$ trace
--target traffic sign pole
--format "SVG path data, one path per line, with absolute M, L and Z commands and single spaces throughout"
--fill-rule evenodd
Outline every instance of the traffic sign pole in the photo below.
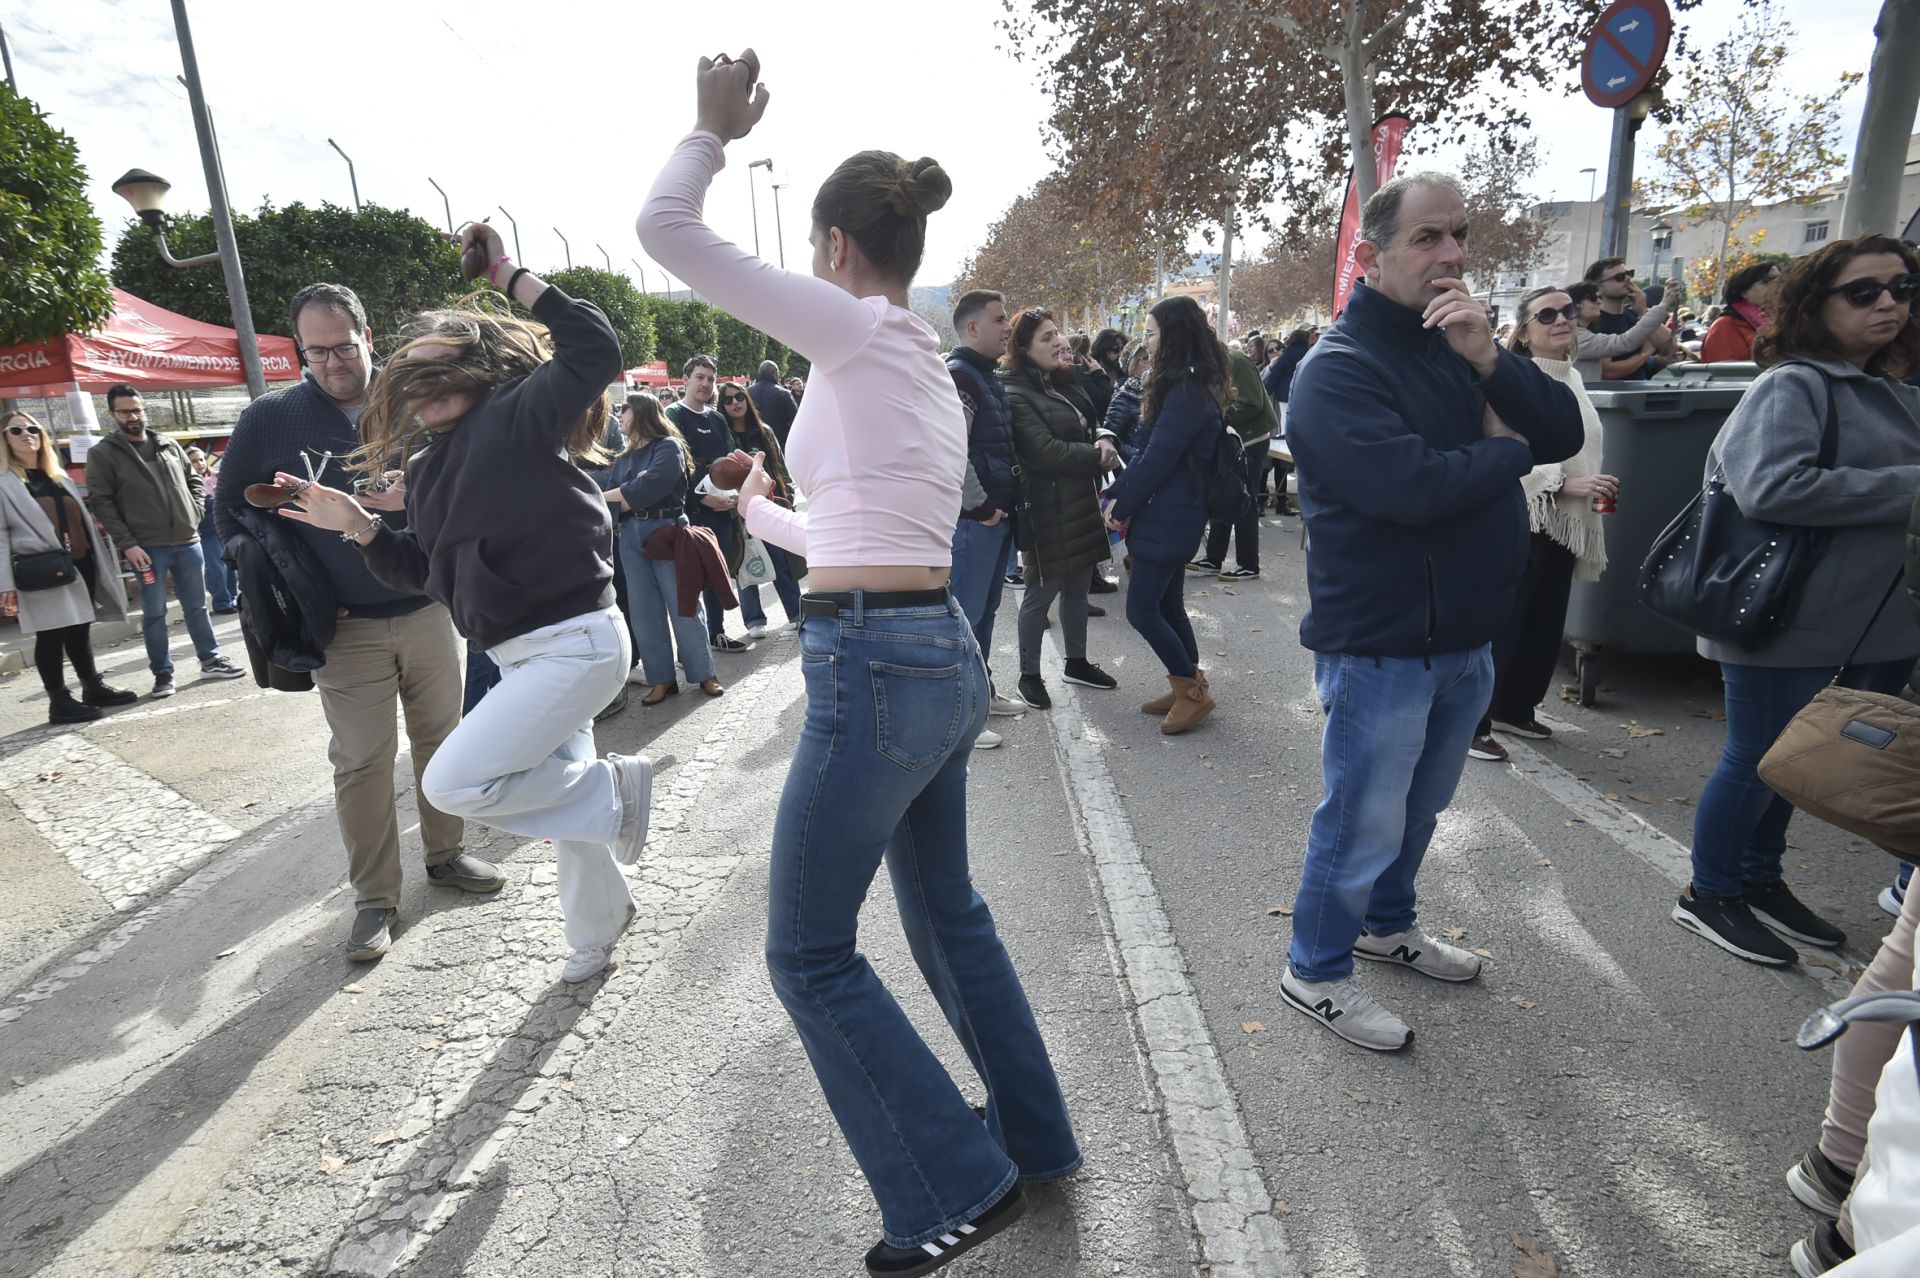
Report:
M 1644 117 L 1636 118 L 1635 107 L 1630 106 L 1615 108 L 1605 201 L 1601 228 L 1599 258 L 1627 256 L 1630 220 L 1636 136 Z

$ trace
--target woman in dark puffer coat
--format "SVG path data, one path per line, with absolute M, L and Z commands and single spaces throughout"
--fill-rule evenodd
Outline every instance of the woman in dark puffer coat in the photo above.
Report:
M 1046 709 L 1051 703 L 1038 669 L 1040 644 L 1050 604 L 1058 597 L 1066 656 L 1065 679 L 1090 687 L 1112 690 L 1118 683 L 1086 658 L 1088 595 L 1094 568 L 1111 557 L 1107 532 L 1099 510 L 1097 493 L 1103 474 L 1118 465 L 1118 453 L 1107 439 L 1096 444 L 1092 403 L 1073 378 L 1071 352 L 1048 311 L 1033 307 L 1017 315 L 1000 378 L 1007 392 L 1016 457 L 1021 471 L 1021 506 L 1015 527 L 1025 566 L 1026 589 L 1019 615 L 1020 694 L 1029 704 Z

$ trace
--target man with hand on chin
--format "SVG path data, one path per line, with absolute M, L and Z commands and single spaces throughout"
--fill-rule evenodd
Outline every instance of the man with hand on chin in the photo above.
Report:
M 1392 1052 L 1412 1042 L 1412 1029 L 1373 1000 L 1351 977 L 1355 956 L 1401 965 L 1445 981 L 1468 981 L 1479 975 L 1479 959 L 1416 928 L 1414 880 L 1442 810 L 1450 801 L 1493 681 L 1490 640 L 1509 610 L 1528 556 L 1529 525 L 1519 480 L 1534 467 L 1577 453 L 1584 433 L 1575 396 L 1527 361 L 1496 346 L 1485 308 L 1465 290 L 1467 218 L 1460 185 L 1450 176 L 1423 172 L 1389 182 L 1366 203 L 1356 257 L 1364 274 L 1343 314 L 1299 366 L 1289 403 L 1288 438 L 1302 477 L 1300 499 L 1313 541 L 1308 567 L 1310 607 L 1301 627 L 1302 643 L 1315 652 L 1316 687 L 1327 718 L 1323 749 L 1324 797 L 1312 820 L 1282 993 L 1288 1003 L 1359 1047 Z

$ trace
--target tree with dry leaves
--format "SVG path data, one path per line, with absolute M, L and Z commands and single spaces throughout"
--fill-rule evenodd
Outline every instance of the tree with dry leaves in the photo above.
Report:
M 1019 197 L 989 230 L 984 243 L 963 266 L 955 283 L 956 292 L 977 287 L 1005 292 L 1011 306 L 1048 305 L 1083 324 L 1093 324 L 1122 298 L 1141 290 L 1147 280 L 1153 253 L 1145 229 L 1088 207 L 1076 197 L 1085 188 L 1056 173 Z
M 1479 277 L 1526 270 L 1540 262 L 1552 223 L 1534 213 L 1539 201 L 1524 188 L 1538 164 L 1536 143 L 1528 138 L 1509 150 L 1491 142 L 1470 150 L 1462 167 L 1469 228 L 1468 259 L 1471 272 Z
M 1663 206 L 1677 206 L 1679 215 L 1698 225 L 1715 221 L 1722 227 L 1722 242 L 1710 278 L 1723 280 L 1740 224 L 1756 206 L 1809 197 L 1835 178 L 1846 159 L 1840 152 L 1839 99 L 1861 76 L 1845 72 L 1828 92 L 1801 95 L 1790 92 L 1782 82 L 1793 36 L 1792 25 L 1778 15 L 1769 0 L 1760 0 L 1729 33 L 1681 76 L 1677 93 L 1688 105 L 1687 120 L 1667 130 L 1654 150 L 1660 167 L 1643 188 L 1643 198 Z

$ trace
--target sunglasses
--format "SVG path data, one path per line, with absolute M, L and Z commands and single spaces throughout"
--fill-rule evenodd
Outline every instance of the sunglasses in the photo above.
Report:
M 1570 322 L 1576 321 L 1580 311 L 1579 303 L 1571 303 L 1559 308 L 1545 308 L 1534 313 L 1531 318 L 1533 322 L 1545 327 L 1550 327 L 1556 319 L 1564 319 Z
M 31 435 L 37 437 L 41 435 L 41 429 L 35 426 L 26 426 L 15 425 L 6 427 L 6 433 L 11 436 L 22 436 Z
M 1623 270 L 1612 275 L 1604 277 L 1605 282 L 1621 283 L 1632 280 L 1632 272 L 1627 270 Z
M 1863 309 L 1874 305 L 1884 290 L 1895 304 L 1910 303 L 1920 292 L 1920 274 L 1908 273 L 1883 282 L 1869 279 L 1855 280 L 1827 290 L 1825 296 L 1841 295 L 1854 307 Z
M 746 397 L 741 395 L 724 395 L 719 398 L 719 403 L 723 406 L 746 402 Z

